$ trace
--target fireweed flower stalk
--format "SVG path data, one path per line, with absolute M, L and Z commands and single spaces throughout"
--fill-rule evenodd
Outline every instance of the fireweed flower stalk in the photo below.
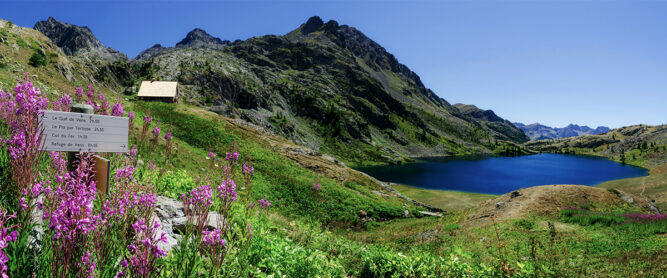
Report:
M 252 190 L 252 177 L 254 174 L 254 166 L 250 157 L 248 156 L 245 163 L 242 166 L 242 173 L 244 178 L 245 184 L 246 189 L 247 189 L 246 201 L 247 203 L 250 198 Z
M 153 136 L 152 143 L 152 147 L 154 148 L 157 146 L 160 134 L 161 134 L 161 131 L 156 121 L 156 125 L 153 129 L 152 132 Z
M 123 105 L 119 102 L 115 102 L 111 111 L 111 116 L 114 116 L 121 117 L 125 114 Z
M 225 240 L 223 231 L 219 229 L 216 229 L 212 231 L 203 231 L 202 245 L 202 249 L 211 261 L 213 268 L 220 268 L 224 262 L 225 258 L 227 254 L 227 245 Z
M 9 221 L 17 215 L 9 215 L 6 210 L 0 207 L 0 277 L 4 278 L 8 278 L 7 272 L 8 268 L 7 264 L 10 259 L 4 251 L 5 248 L 7 248 L 9 243 L 14 241 L 18 238 L 18 234 L 16 230 L 17 225 L 9 225 Z
M 158 221 L 154 221 L 152 225 L 148 224 L 144 219 L 140 219 L 132 225 L 135 235 L 135 240 L 127 247 L 131 255 L 128 259 L 121 262 L 122 270 L 116 277 L 123 277 L 127 276 L 136 277 L 159 277 L 162 270 L 158 261 L 168 254 L 157 244 L 160 242 L 167 243 L 166 233 L 162 232 L 158 238 L 157 233 L 160 226 Z
M 224 219 L 227 219 L 233 202 L 236 201 L 237 195 L 236 189 L 236 185 L 233 179 L 225 180 L 217 187 L 218 198 L 220 202 L 219 211 L 220 215 L 222 215 Z
M 94 86 L 93 88 L 92 84 L 88 84 L 90 85 L 87 85 L 87 93 L 88 101 L 93 101 L 93 99 L 95 91 Z
M 143 116 L 143 126 L 141 136 L 141 143 L 142 145 L 145 140 L 146 136 L 151 123 L 153 120 L 153 119 L 150 115 L 150 110 L 149 110 L 145 113 L 147 114 Z
M 95 230 L 99 217 L 93 214 L 92 209 L 96 191 L 95 184 L 93 180 L 92 155 L 88 154 L 80 154 L 80 160 L 75 171 L 65 173 L 63 184 L 53 190 L 45 190 L 45 199 L 43 219 L 48 227 L 49 244 L 45 246 L 53 255 L 48 263 L 50 268 L 48 271 L 57 277 L 72 276 L 88 276 L 91 269 L 90 264 L 86 265 L 79 263 L 85 255 L 85 251 L 89 249 L 89 245 L 91 238 L 91 232 Z
M 72 101 L 70 97 L 67 95 L 62 95 L 61 98 L 53 102 L 52 105 L 53 110 L 69 112 Z
M 38 125 L 38 116 L 41 110 L 47 109 L 49 102 L 47 98 L 41 96 L 41 91 L 26 79 L 23 83 L 18 83 L 14 90 L 15 97 L 5 96 L 6 102 L 2 104 L 2 108 L 7 112 L 3 121 L 9 125 L 10 137 L 2 142 L 7 148 L 10 158 L 10 168 L 11 176 L 18 188 L 10 189 L 4 189 L 6 194 L 12 194 L 18 198 L 18 194 L 24 190 L 30 191 L 32 184 L 36 183 L 39 175 L 38 168 L 40 162 L 46 153 L 39 151 L 39 146 L 41 142 L 39 137 L 40 133 Z
M 323 202 L 326 202 L 326 198 L 324 196 L 320 195 L 321 190 L 321 186 L 320 179 L 319 175 L 317 175 L 315 181 L 312 186 L 313 192 L 315 199 L 319 199 Z
M 80 86 L 78 86 L 75 91 L 75 93 L 76 101 L 80 103 L 81 102 L 83 101 L 83 88 Z
M 174 258 L 177 262 L 170 271 L 172 273 L 179 273 L 180 276 L 185 277 L 195 276 L 199 263 L 201 259 L 200 254 L 204 229 L 208 222 L 208 214 L 213 202 L 212 196 L 213 192 L 210 186 L 205 184 L 194 189 L 188 194 L 184 194 L 180 197 L 183 203 L 186 217 L 185 231 L 177 246 L 173 250 Z
M 98 99 L 100 102 L 99 111 L 100 109 L 99 114 L 103 115 L 107 115 L 107 110 L 108 112 L 110 108 L 111 110 L 111 106 L 110 104 L 102 93 L 98 93 Z
M 133 166 L 136 158 L 136 147 L 132 147 L 130 154 L 121 157 L 123 164 L 117 168 L 113 184 L 107 195 L 101 195 L 101 208 L 93 238 L 92 243 L 100 277 L 110 277 L 119 273 L 118 258 L 125 254 L 128 247 L 138 236 L 132 226 L 141 219 L 145 223 L 152 223 L 151 213 L 154 209 L 157 199 L 153 192 L 153 187 L 144 185 L 145 180 L 139 180 L 135 177 L 137 169 Z
M 213 191 L 209 185 L 204 185 L 191 190 L 189 195 L 182 194 L 181 198 L 183 203 L 188 224 L 193 224 L 196 229 L 197 234 L 201 235 L 208 221 L 208 213 L 213 202 L 212 198 L 213 194 Z
M 207 159 L 210 160 L 210 167 L 211 171 L 213 171 L 215 166 L 216 156 L 216 155 L 211 149 L 208 153 Z
M 128 122 L 129 126 L 129 127 L 130 132 L 133 128 L 133 125 L 135 117 L 135 115 L 133 111 L 129 111 L 131 112 L 128 112 L 129 124 Z

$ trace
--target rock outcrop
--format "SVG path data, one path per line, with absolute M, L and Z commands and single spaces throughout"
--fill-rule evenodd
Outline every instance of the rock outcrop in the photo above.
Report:
M 215 47 L 224 45 L 229 43 L 229 41 L 224 41 L 219 38 L 212 36 L 205 31 L 199 28 L 195 28 L 186 35 L 186 37 L 176 44 L 176 48 L 197 47 Z
M 159 44 L 156 44 L 151 47 L 139 53 L 134 59 L 137 60 L 145 60 L 162 52 L 168 49 Z

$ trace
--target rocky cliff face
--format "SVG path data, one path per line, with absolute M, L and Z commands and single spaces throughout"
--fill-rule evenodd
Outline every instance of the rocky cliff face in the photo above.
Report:
M 543 125 L 536 123 L 528 125 L 520 123 L 514 123 L 517 127 L 524 131 L 530 138 L 532 140 L 554 139 L 561 138 L 571 137 L 583 135 L 592 135 L 605 133 L 610 131 L 609 127 L 600 126 L 594 129 L 587 126 L 582 126 L 571 124 L 565 127 L 561 128 L 555 128 Z
M 49 38 L 67 55 L 72 56 L 85 56 L 94 59 L 98 59 L 106 61 L 128 60 L 126 55 L 109 47 L 105 47 L 93 34 L 91 30 L 87 27 L 81 27 L 66 23 L 61 22 L 50 16 L 47 21 L 40 21 L 35 24 L 34 29 L 40 32 Z

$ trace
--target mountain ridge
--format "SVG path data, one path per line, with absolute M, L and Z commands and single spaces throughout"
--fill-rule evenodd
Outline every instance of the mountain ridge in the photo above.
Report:
M 610 128 L 603 126 L 599 126 L 594 129 L 585 125 L 581 126 L 574 124 L 570 124 L 562 128 L 556 128 L 536 123 L 527 125 L 517 122 L 512 123 L 519 128 L 530 137 L 531 140 L 535 140 L 554 139 L 571 137 L 583 135 L 592 135 L 605 133 L 610 131 Z

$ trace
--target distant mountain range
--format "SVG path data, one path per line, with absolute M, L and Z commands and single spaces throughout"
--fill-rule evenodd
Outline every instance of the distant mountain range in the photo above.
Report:
M 521 129 L 531 140 L 555 139 L 559 138 L 572 137 L 583 135 L 592 135 L 605 133 L 610 131 L 609 127 L 599 126 L 594 129 L 587 126 L 580 126 L 575 124 L 571 124 L 562 128 L 555 128 L 535 123 L 528 125 L 521 123 L 515 122 L 514 125 Z

